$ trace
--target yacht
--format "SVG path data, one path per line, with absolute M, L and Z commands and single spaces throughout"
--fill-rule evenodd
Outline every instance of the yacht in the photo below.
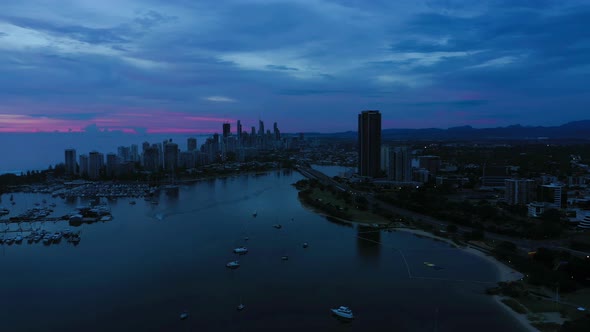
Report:
M 52 238 L 51 234 L 45 234 L 43 238 L 43 243 L 47 245 L 51 243 L 52 242 Z
M 310 245 L 306 242 L 304 242 L 302 246 L 304 247 L 302 248 L 306 248 Z
M 244 254 L 248 253 L 248 249 L 245 247 L 238 247 L 233 250 L 234 253 L 239 254 Z
M 347 319 L 354 319 L 353 313 L 352 312 L 349 308 L 344 306 L 340 306 L 339 308 L 335 309 L 330 309 L 333 314 L 339 317 Z
M 9 245 L 13 243 L 14 242 L 14 238 L 10 237 L 4 239 L 4 243 L 8 244 Z
M 244 304 L 240 304 L 237 306 L 237 310 L 240 311 L 244 309 L 245 309 L 245 305 Z
M 236 269 L 240 267 L 239 261 L 235 260 L 237 261 L 232 261 L 227 263 L 226 266 L 228 268 L 232 269 Z
M 281 259 L 284 260 L 288 260 L 288 256 L 284 255 L 286 256 L 282 256 Z
M 18 235 L 14 238 L 14 242 L 17 243 L 22 243 L 23 239 L 24 238 L 20 235 Z
M 254 211 L 252 215 L 254 216 L 252 217 L 257 217 L 257 211 Z
M 41 235 L 37 234 L 39 235 L 35 235 L 33 238 L 33 240 L 36 244 L 37 243 L 42 239 Z
M 62 236 L 63 235 L 59 232 L 56 232 L 51 236 L 52 240 L 53 240 L 57 242 L 57 241 L 61 240 Z
M 282 227 L 282 225 L 278 224 L 274 224 L 273 227 L 277 229 L 281 229 Z
M 2 207 L 1 209 L 0 207 L 0 216 L 5 215 L 10 213 L 10 211 L 6 208 Z

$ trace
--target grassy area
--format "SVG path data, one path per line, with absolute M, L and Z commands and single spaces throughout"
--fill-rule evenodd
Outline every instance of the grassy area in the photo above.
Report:
M 370 211 L 365 211 L 357 209 L 353 204 L 347 205 L 345 201 L 338 198 L 334 194 L 328 190 L 322 190 L 314 188 L 310 196 L 312 199 L 316 199 L 321 200 L 322 203 L 326 204 L 330 204 L 336 207 L 342 208 L 350 217 L 352 221 L 368 223 L 375 223 L 379 224 L 384 223 L 390 223 L 387 219 L 383 217 L 373 213 Z
M 527 313 L 527 309 L 523 306 L 517 301 L 511 298 L 506 298 L 501 300 L 502 302 L 513 310 L 518 313 L 525 314 Z

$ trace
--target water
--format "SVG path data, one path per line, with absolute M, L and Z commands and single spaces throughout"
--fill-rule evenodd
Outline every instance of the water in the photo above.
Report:
M 82 241 L 76 247 L 64 242 L 48 246 L 38 244 L 0 245 L 1 321 L 3 331 L 299 331 L 478 331 L 520 331 L 520 326 L 482 290 L 497 277 L 494 267 L 485 261 L 442 243 L 400 232 L 379 232 L 365 233 L 368 229 L 331 222 L 303 207 L 292 184 L 302 178 L 298 173 L 272 172 L 267 175 L 246 175 L 182 186 L 176 194 L 161 193 L 158 206 L 139 198 L 136 205 L 129 205 L 130 198 L 110 202 L 114 218 L 111 222 L 88 224 L 75 228 L 64 222 L 42 225 L 49 229 L 71 228 L 82 231 Z M 10 207 L 8 195 L 2 196 L 2 205 L 11 208 L 13 214 L 45 199 L 58 203 L 59 214 L 87 201 L 65 201 L 40 194 L 14 194 L 16 205 Z M 329 308 L 350 305 L 358 318 L 346 325 L 329 316 Z M 245 244 L 251 252 L 237 258 L 231 249 Z M 243 265 L 238 270 L 228 270 L 224 263 L 238 258 Z M 424 266 L 424 260 L 445 267 L 439 271 Z M 189 319 L 182 321 L 178 317 L 186 309 L 190 314 Z M 247 308 L 240 312 L 235 309 L 241 301 Z M 409 279 L 408 268 L 413 277 L 434 279 Z M 283 225 L 282 229 L 272 228 L 277 222 Z M 283 255 L 289 255 L 289 261 L 280 260 Z M 310 247 L 303 249 L 302 242 L 308 242 Z M 10 230 L 16 230 L 18 226 L 12 223 Z M 438 279 L 467 280 L 463 282 Z M 251 216 L 256 209 L 258 217 Z

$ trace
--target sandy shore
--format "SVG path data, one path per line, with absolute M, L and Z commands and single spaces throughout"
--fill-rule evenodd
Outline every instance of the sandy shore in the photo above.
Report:
M 477 256 L 482 258 L 491 263 L 496 267 L 497 271 L 497 278 L 498 282 L 503 281 L 513 281 L 522 279 L 524 276 L 523 274 L 497 260 L 492 256 L 485 253 L 471 246 L 465 247 L 458 247 L 469 253 Z M 456 244 L 452 240 L 434 235 L 428 232 L 422 230 L 406 228 L 395 228 L 395 230 L 400 231 L 406 232 L 446 242 L 456 247 Z
M 469 253 L 477 256 L 491 263 L 496 267 L 497 273 L 497 278 L 498 282 L 502 281 L 506 282 L 519 280 L 524 277 L 524 275 L 511 267 L 499 261 L 492 256 L 485 253 L 473 247 L 468 246 L 466 247 L 458 247 Z M 498 296 L 493 296 L 494 300 L 498 303 L 498 305 L 505 309 L 507 313 L 514 317 L 519 322 L 522 327 L 531 332 L 538 332 L 539 330 L 534 327 L 528 319 L 526 314 L 519 314 L 500 301 L 506 297 Z M 420 236 L 428 237 L 434 239 L 446 242 L 456 246 L 456 244 L 450 239 L 437 236 L 422 230 L 406 228 L 395 228 L 395 230 L 411 233 Z

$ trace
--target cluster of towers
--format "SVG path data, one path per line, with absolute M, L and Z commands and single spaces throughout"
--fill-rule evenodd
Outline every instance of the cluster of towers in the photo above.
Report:
M 102 152 L 93 151 L 87 154 L 81 154 L 77 161 L 75 149 L 65 149 L 65 164 L 66 174 L 97 179 L 103 176 L 110 178 L 122 175 L 136 171 L 139 164 L 144 171 L 153 172 L 174 172 L 180 169 L 190 169 L 199 166 L 226 160 L 237 161 L 243 161 L 249 157 L 256 156 L 260 150 L 270 150 L 294 147 L 298 141 L 303 139 L 301 134 L 298 138 L 292 137 L 282 137 L 276 121 L 273 125 L 273 131 L 265 130 L 263 121 L 259 120 L 258 130 L 252 125 L 250 133 L 244 131 L 241 123 L 238 119 L 236 133 L 232 135 L 230 123 L 223 123 L 221 136 L 217 133 L 206 139 L 200 148 L 195 137 L 188 138 L 186 143 L 187 149 L 181 152 L 178 144 L 169 139 L 159 143 L 142 142 L 140 151 L 138 145 L 124 146 L 119 146 L 116 153 L 109 153 L 105 156 Z

